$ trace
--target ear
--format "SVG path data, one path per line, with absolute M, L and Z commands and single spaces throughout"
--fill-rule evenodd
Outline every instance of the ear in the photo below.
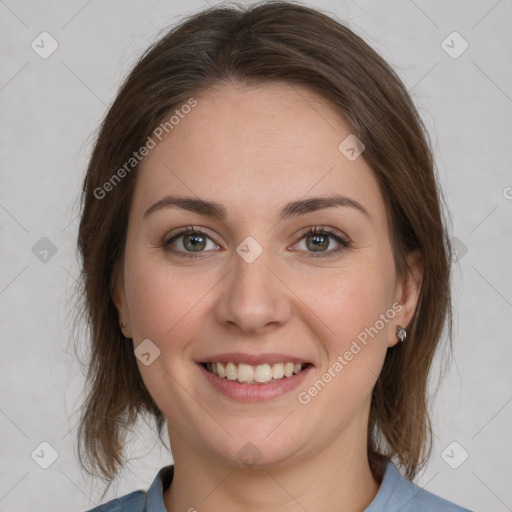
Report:
M 421 253 L 418 249 L 408 254 L 407 259 L 408 269 L 405 276 L 398 278 L 396 283 L 394 301 L 400 303 L 402 307 L 395 317 L 395 321 L 391 335 L 391 339 L 388 346 L 393 346 L 399 341 L 395 334 L 397 326 L 399 325 L 407 329 L 411 321 L 417 306 L 419 296 L 423 277 L 424 268 Z
M 124 271 L 122 267 L 116 266 L 114 273 L 114 282 L 112 292 L 112 299 L 118 313 L 120 330 L 126 338 L 132 338 L 130 317 L 126 297 L 124 281 Z M 126 327 L 122 327 L 123 323 L 125 323 Z

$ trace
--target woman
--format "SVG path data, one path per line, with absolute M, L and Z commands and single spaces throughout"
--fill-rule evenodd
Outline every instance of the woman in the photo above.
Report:
M 136 491 L 94 510 L 159 511 L 275 510 L 280 511 L 467 511 L 418 487 L 410 481 L 429 458 L 431 433 L 426 392 L 429 369 L 444 328 L 450 333 L 450 246 L 446 237 L 432 157 L 423 125 L 402 83 L 388 65 L 352 31 L 316 10 L 283 2 L 269 2 L 250 7 L 215 7 L 184 20 L 147 51 L 124 83 L 101 128 L 83 186 L 83 207 L 78 240 L 83 266 L 83 281 L 92 345 L 87 394 L 79 431 L 79 450 L 84 467 L 110 481 L 124 463 L 124 435 L 142 414 L 154 418 L 159 436 L 167 425 L 174 463 L 161 469 L 148 491 Z

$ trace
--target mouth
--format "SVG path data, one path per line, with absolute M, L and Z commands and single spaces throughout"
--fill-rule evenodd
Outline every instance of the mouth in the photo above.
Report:
M 259 385 L 282 381 L 300 373 L 312 365 L 309 363 L 296 363 L 292 362 L 272 363 L 266 363 L 255 365 L 251 365 L 243 363 L 237 364 L 231 361 L 225 362 L 206 362 L 200 363 L 206 371 L 222 379 L 233 381 L 243 384 L 250 384 Z

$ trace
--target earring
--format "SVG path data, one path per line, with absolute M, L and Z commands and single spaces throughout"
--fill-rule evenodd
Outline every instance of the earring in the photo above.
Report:
M 405 328 L 399 325 L 398 324 L 396 335 L 398 339 L 402 342 L 406 339 L 407 333 Z
M 126 323 L 124 321 L 121 325 L 121 329 L 124 329 L 126 327 Z

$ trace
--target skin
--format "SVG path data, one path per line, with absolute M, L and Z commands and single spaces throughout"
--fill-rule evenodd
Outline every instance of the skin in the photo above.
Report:
M 362 511 L 375 498 L 380 484 L 371 473 L 367 458 L 367 426 L 372 390 L 389 347 L 396 345 L 396 325 L 408 326 L 416 306 L 422 273 L 417 264 L 405 278 L 396 277 L 384 201 L 373 173 L 362 156 L 351 163 L 337 148 L 352 131 L 325 100 L 304 88 L 277 83 L 252 86 L 224 84 L 195 97 L 199 103 L 143 161 L 131 207 L 123 268 L 113 293 L 120 321 L 127 324 L 123 332 L 137 345 L 149 338 L 161 353 L 148 367 L 137 360 L 145 385 L 167 419 L 175 467 L 174 481 L 163 497 L 168 512 L 195 508 L 202 511 L 323 511 L 327 510 Z M 315 365 L 303 385 L 279 398 L 259 403 L 239 403 L 216 392 L 201 374 L 195 360 L 225 352 L 294 354 Z M 308 389 L 347 350 L 360 332 L 371 326 L 397 302 L 403 304 L 401 309 L 307 406 L 298 402 L 297 393 Z M 369 212 L 369 217 L 352 207 L 327 208 L 279 221 L 277 212 L 288 202 L 311 197 L 326 196 L 336 192 L 357 201 Z M 144 211 L 167 194 L 199 197 L 224 204 L 227 214 L 223 221 L 174 207 L 158 210 L 144 218 Z M 203 228 L 210 238 L 197 259 L 167 253 L 160 241 L 190 225 Z M 302 234 L 308 226 L 331 227 L 352 241 L 350 247 L 336 254 L 325 255 L 340 246 L 334 238 L 321 256 Z M 264 250 L 250 265 L 237 254 L 236 247 L 250 235 Z M 246 468 L 236 453 L 250 441 L 262 453 L 258 463 Z M 194 254 L 182 237 L 173 243 L 174 249 Z

